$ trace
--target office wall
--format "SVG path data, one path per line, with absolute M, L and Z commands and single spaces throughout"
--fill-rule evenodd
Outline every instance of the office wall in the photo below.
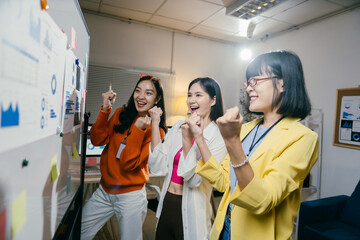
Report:
M 360 85 L 360 78 L 358 72 L 360 65 L 360 49 L 358 45 L 360 41 L 360 10 L 355 10 L 291 32 L 254 44 L 252 47 L 256 54 L 275 49 L 287 49 L 295 51 L 303 61 L 307 87 L 314 108 L 320 108 L 324 111 L 321 197 L 343 194 L 351 194 L 359 178 L 360 164 L 360 150 L 332 146 L 334 125 L 336 88 L 350 88 Z M 118 20 L 106 18 L 88 14 L 84 15 L 91 34 L 90 59 L 90 64 L 95 64 L 164 71 L 172 70 L 176 73 L 175 95 L 185 94 L 188 82 L 198 76 L 203 76 L 207 75 L 215 78 L 221 83 L 224 96 L 225 107 L 230 107 L 238 104 L 239 91 L 242 83 L 247 62 L 241 62 L 238 57 L 238 47 L 178 33 L 174 33 L 174 42 L 172 32 L 153 28 L 142 25 L 125 23 Z
M 270 38 L 266 41 L 255 44 L 252 47 L 257 54 L 272 50 L 281 49 L 291 50 L 297 53 L 302 60 L 308 92 L 312 102 L 313 107 L 322 109 L 324 114 L 322 153 L 322 172 L 321 197 L 325 197 L 340 194 L 351 194 L 360 177 L 360 150 L 356 150 L 347 148 L 333 146 L 333 135 L 335 116 L 336 94 L 336 89 L 345 88 L 353 88 L 360 85 L 360 78 L 359 74 L 360 62 L 360 9 L 358 9 L 308 26 L 295 31 L 289 32 L 278 37 Z
M 224 93 L 224 102 L 227 107 L 237 104 L 239 84 L 239 68 L 241 64 L 236 46 L 199 38 L 179 33 L 174 34 L 170 31 L 150 27 L 132 23 L 131 24 L 117 20 L 84 13 L 84 15 L 91 34 L 90 55 L 89 64 L 101 65 L 162 72 L 167 73 L 173 72 L 175 75 L 174 91 L 173 93 L 174 97 L 186 95 L 188 83 L 196 77 L 205 76 L 214 77 L 220 84 Z

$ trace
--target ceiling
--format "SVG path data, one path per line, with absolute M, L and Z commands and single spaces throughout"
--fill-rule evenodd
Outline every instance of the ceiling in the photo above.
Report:
M 251 19 L 247 20 L 240 19 L 226 14 L 226 8 L 232 5 L 236 0 L 78 0 L 83 12 L 115 18 L 120 20 L 134 22 L 182 32 L 193 35 L 228 42 L 244 43 L 250 40 L 263 40 L 267 38 L 290 30 L 297 29 L 310 24 L 335 15 L 360 7 L 360 0 L 287 0 Z

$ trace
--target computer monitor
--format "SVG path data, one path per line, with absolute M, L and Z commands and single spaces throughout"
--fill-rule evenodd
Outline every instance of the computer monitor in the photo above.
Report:
M 86 157 L 93 157 L 100 156 L 102 152 L 106 145 L 102 146 L 95 146 L 91 143 L 90 136 L 90 131 L 92 124 L 89 124 L 88 128 L 88 132 L 86 146 Z

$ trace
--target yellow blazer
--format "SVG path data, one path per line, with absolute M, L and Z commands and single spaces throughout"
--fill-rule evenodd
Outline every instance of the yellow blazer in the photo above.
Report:
M 291 239 L 294 219 L 297 215 L 301 200 L 301 190 L 304 180 L 317 160 L 318 156 L 318 138 L 317 134 L 300 123 L 298 119 L 286 117 L 275 126 L 268 134 L 252 155 L 249 160 L 255 175 L 251 182 L 242 191 L 237 186 L 232 195 L 230 189 L 230 158 L 228 154 L 220 165 L 212 156 L 205 164 L 202 159 L 196 166 L 196 173 L 206 179 L 219 191 L 224 193 L 217 212 L 216 218 L 210 233 L 210 240 L 218 240 L 223 227 L 226 211 L 230 202 L 234 204 L 231 214 L 231 239 L 238 240 L 265 240 L 269 239 L 284 240 Z M 252 130 L 261 119 L 242 125 L 240 136 L 241 140 Z

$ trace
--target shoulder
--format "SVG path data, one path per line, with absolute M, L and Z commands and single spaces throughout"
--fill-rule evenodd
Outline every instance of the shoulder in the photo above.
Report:
M 125 110 L 125 108 L 124 107 L 120 107 L 116 109 L 115 112 L 117 114 L 119 114 Z
M 181 126 L 182 125 L 185 123 L 185 120 L 180 120 L 178 121 L 170 128 L 175 129 L 179 129 Z
M 283 129 L 287 130 L 288 134 L 292 136 L 296 136 L 301 137 L 305 136 L 311 138 L 317 139 L 317 133 L 312 130 L 301 123 L 299 118 L 292 118 L 288 117 L 284 119 L 280 126 Z
M 118 108 L 114 111 L 113 116 L 119 116 L 121 113 L 122 112 L 124 111 L 124 107 L 120 107 Z
M 180 120 L 176 122 L 173 126 L 169 126 L 168 129 L 167 134 L 170 135 L 168 134 L 173 134 L 177 132 L 181 131 L 181 127 L 185 122 L 184 120 Z

